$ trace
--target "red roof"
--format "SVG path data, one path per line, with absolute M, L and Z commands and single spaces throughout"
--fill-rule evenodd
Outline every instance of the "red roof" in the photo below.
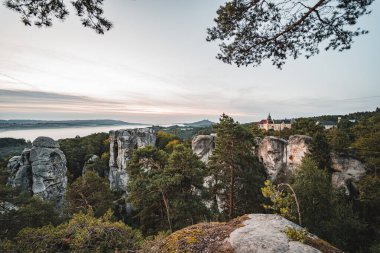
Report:
M 273 124 L 273 121 L 271 120 L 270 120 L 265 119 L 261 120 L 259 124 Z

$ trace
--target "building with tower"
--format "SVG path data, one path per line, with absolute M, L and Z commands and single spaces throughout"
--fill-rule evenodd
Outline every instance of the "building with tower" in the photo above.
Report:
M 259 129 L 262 129 L 266 131 L 271 130 L 277 131 L 281 131 L 285 129 L 286 128 L 290 129 L 291 127 L 291 120 L 283 119 L 285 120 L 273 120 L 270 114 L 270 112 L 267 118 L 268 119 L 264 119 L 259 122 Z

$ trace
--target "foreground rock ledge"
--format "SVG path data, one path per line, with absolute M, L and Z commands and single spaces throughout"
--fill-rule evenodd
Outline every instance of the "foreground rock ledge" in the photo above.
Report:
M 188 227 L 173 233 L 162 241 L 160 241 L 151 249 L 162 253 L 175 252 L 198 252 L 211 253 L 215 252 L 222 253 L 311 253 L 343 253 L 339 250 L 328 243 L 309 233 L 308 232 L 304 243 L 290 240 L 284 231 L 288 228 L 293 228 L 299 230 L 304 229 L 294 223 L 278 215 L 266 214 L 250 214 L 235 219 L 226 223 L 213 222 L 209 223 L 202 223 Z

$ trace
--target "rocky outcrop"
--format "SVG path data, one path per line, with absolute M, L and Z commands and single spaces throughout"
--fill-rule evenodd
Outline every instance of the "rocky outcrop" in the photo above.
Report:
M 173 252 L 210 252 L 233 253 L 318 253 L 322 252 L 341 253 L 343 252 L 315 236 L 307 232 L 303 228 L 288 220 L 278 215 L 268 214 L 250 214 L 235 219 L 226 223 L 217 222 L 209 223 L 201 223 L 175 232 L 164 239 L 158 241 L 149 252 L 160 252 L 164 253 Z M 304 236 L 303 242 L 290 239 L 285 232 L 290 229 L 297 231 Z
M 278 174 L 283 172 L 286 170 L 287 158 L 287 146 L 288 142 L 286 140 L 275 137 L 269 136 L 263 139 L 255 148 L 255 154 L 262 163 L 266 169 L 269 177 L 273 180 L 277 178 Z
M 272 181 L 276 180 L 278 176 L 289 178 L 292 174 L 296 167 L 300 165 L 303 157 L 309 152 L 309 146 L 311 142 L 311 137 L 303 135 L 294 135 L 289 137 L 288 141 L 283 139 L 271 136 L 268 136 L 263 139 L 259 138 L 255 138 L 255 147 L 253 147 L 253 151 L 267 170 L 269 177 Z M 203 162 L 207 163 L 215 148 L 216 134 L 212 134 L 210 135 L 199 135 L 193 138 L 192 143 L 192 147 L 193 151 Z
M 108 178 L 109 178 L 111 190 L 116 191 L 126 192 L 127 188 L 128 176 L 126 172 L 126 169 L 128 162 L 131 158 L 133 150 L 139 148 L 149 146 L 154 146 L 156 141 L 156 136 L 154 130 L 150 128 L 145 128 L 141 129 L 132 129 L 124 130 L 110 131 L 109 135 L 110 141 L 110 159 L 109 163 L 110 169 Z
M 212 135 L 199 135 L 194 137 L 192 141 L 192 147 L 193 153 L 197 155 L 200 159 L 202 161 L 207 164 L 209 160 L 209 158 L 212 154 L 215 148 L 215 141 L 216 135 L 214 134 L 210 134 Z
M 286 166 L 288 170 L 292 172 L 300 165 L 301 165 L 303 157 L 305 157 L 306 154 L 310 153 L 310 147 L 312 140 L 312 138 L 308 136 L 304 135 L 291 135 L 288 140 L 287 151 L 287 155 Z
M 285 181 L 291 177 L 294 171 L 301 163 L 303 158 L 306 154 L 310 152 L 311 137 L 303 135 L 294 135 L 289 137 L 288 141 L 283 139 L 271 136 L 266 137 L 260 142 L 256 146 L 254 150 L 256 155 L 263 164 L 267 171 L 269 178 L 273 181 L 279 178 Z
M 58 207 L 63 205 L 63 197 L 67 186 L 66 167 L 66 159 L 57 142 L 48 137 L 38 137 L 33 143 L 31 149 L 26 149 L 22 152 L 21 156 L 17 156 L 10 159 L 7 167 L 11 175 L 8 180 L 8 184 L 14 187 L 19 187 L 23 190 L 28 192 L 33 195 L 39 196 L 43 199 L 56 201 Z
M 362 177 L 366 174 L 366 168 L 364 164 L 358 160 L 354 158 L 347 155 L 332 153 L 331 158 L 333 171 L 332 178 L 332 184 L 335 188 L 339 188 L 344 187 L 347 194 L 356 194 L 357 188 L 357 184 Z
M 93 167 L 94 163 L 98 162 L 99 158 L 100 160 L 99 156 L 93 154 L 93 155 L 90 156 L 90 157 L 85 163 L 82 170 L 82 175 L 84 175 L 89 169 Z

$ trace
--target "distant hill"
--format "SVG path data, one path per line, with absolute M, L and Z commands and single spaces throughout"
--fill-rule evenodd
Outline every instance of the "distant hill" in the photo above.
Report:
M 39 128 L 55 128 L 78 127 L 104 126 L 127 125 L 140 125 L 140 123 L 132 123 L 116 120 L 100 119 L 102 120 L 75 120 L 55 121 L 33 120 L 0 120 L 0 130 L 32 129 Z
M 196 127 L 205 127 L 214 125 L 215 123 L 211 121 L 207 120 L 202 120 L 200 121 L 199 121 L 191 123 L 184 123 L 185 126 Z

